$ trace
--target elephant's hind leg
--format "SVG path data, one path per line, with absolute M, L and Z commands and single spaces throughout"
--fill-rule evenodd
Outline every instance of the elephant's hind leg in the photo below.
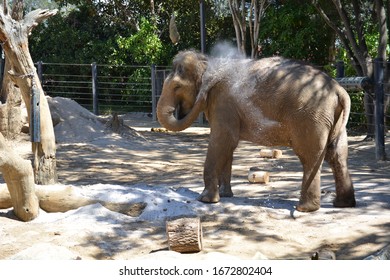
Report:
M 320 200 L 321 198 L 320 184 L 321 176 L 321 168 L 323 159 L 317 159 L 317 162 L 311 162 L 308 164 L 303 164 L 304 173 L 303 176 L 301 192 L 300 199 L 296 209 L 301 212 L 311 212 L 315 211 L 319 209 L 321 204 Z
M 326 157 L 326 161 L 328 161 L 333 172 L 336 188 L 336 197 L 333 203 L 335 207 L 356 207 L 356 202 L 354 192 L 353 184 L 348 170 L 347 162 L 348 154 L 348 150 L 347 135 L 345 129 L 336 140 L 331 143 L 328 147 Z
M 294 146 L 294 151 L 301 161 L 303 168 L 303 175 L 300 199 L 296 209 L 301 212 L 312 212 L 318 210 L 321 204 L 321 192 L 320 188 L 321 184 L 321 170 L 326 151 L 326 143 L 327 141 L 326 132 L 320 132 L 313 130 L 314 133 L 300 136 L 295 142 L 300 144 Z

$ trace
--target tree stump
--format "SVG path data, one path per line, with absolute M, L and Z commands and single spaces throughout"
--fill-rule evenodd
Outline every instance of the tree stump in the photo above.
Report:
M 269 181 L 269 173 L 266 171 L 262 171 L 259 169 L 255 167 L 251 167 L 248 174 L 248 181 L 252 183 L 263 183 L 267 184 Z
M 200 252 L 202 249 L 202 243 L 203 235 L 201 223 L 199 217 L 186 217 L 182 218 L 178 218 L 173 220 L 166 221 L 166 231 L 168 242 L 169 250 L 170 250 L 182 253 L 191 253 Z
M 276 159 L 281 157 L 282 155 L 282 151 L 278 149 L 272 149 L 274 150 L 268 149 L 262 149 L 260 152 L 260 157 L 265 158 L 276 158 Z

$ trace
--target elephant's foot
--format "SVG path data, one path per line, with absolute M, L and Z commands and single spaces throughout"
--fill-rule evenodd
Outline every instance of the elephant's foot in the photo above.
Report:
M 300 202 L 299 203 L 296 207 L 297 211 L 304 212 L 313 212 L 319 209 L 320 207 L 320 203 L 312 202 L 303 202 L 305 203 Z
M 344 199 L 346 198 L 342 199 L 336 197 L 334 201 L 333 202 L 334 207 L 342 208 L 351 207 L 355 207 L 356 205 L 356 201 L 354 195 L 352 198 Z
M 206 189 L 205 188 L 199 197 L 198 196 L 198 201 L 200 201 L 206 203 L 216 203 L 220 201 L 220 196 L 218 192 L 219 191 L 210 191 Z
M 219 193 L 220 197 L 233 197 L 233 193 L 230 186 L 226 186 L 222 185 L 219 189 Z

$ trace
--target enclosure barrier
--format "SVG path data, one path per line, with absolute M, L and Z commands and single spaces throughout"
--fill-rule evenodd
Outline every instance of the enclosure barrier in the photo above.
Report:
M 130 66 L 87 64 L 60 64 L 37 62 L 38 74 L 44 89 L 49 96 L 59 96 L 71 98 L 96 114 L 136 112 L 146 112 L 151 113 L 153 121 L 157 121 L 156 112 L 157 103 L 161 94 L 164 81 L 170 72 L 167 67 L 154 65 L 148 66 Z M 345 67 L 343 62 L 336 62 L 336 79 L 351 95 L 352 103 L 350 125 L 360 131 L 367 129 L 366 117 L 375 119 L 375 129 L 376 155 L 378 160 L 386 159 L 385 150 L 385 119 L 389 117 L 386 114 L 384 100 L 390 98 L 384 91 L 384 62 L 376 58 L 374 67 L 375 77 L 373 82 L 367 77 L 344 77 Z M 374 104 L 372 112 L 364 112 L 364 105 L 367 101 L 367 97 Z
M 368 77 L 344 77 L 342 78 L 336 78 L 336 79 L 340 85 L 346 89 L 348 91 L 358 91 L 365 90 L 372 86 L 372 83 Z
M 375 134 L 376 160 L 386 160 L 385 145 L 385 121 L 387 117 L 385 110 L 385 99 L 390 99 L 389 93 L 385 94 L 384 87 L 385 84 L 384 79 L 384 75 L 385 63 L 389 63 L 380 58 L 377 58 L 373 61 L 374 79 L 372 82 L 368 77 L 344 77 L 345 71 L 344 63 L 341 61 L 336 63 L 336 79 L 342 87 L 343 86 L 347 91 L 353 92 L 360 91 L 364 91 L 365 115 L 374 119 L 375 125 Z M 374 105 L 374 109 L 371 115 L 370 108 L 369 103 L 373 101 Z
M 74 64 L 52 63 L 41 62 L 36 63 L 38 75 L 44 90 L 50 96 L 55 97 L 57 96 L 70 98 L 97 115 L 102 114 L 134 112 L 148 112 L 152 109 L 151 98 L 152 85 L 151 78 L 151 66 L 119 65 L 107 65 L 94 63 L 90 64 Z
M 97 115 L 113 113 L 142 112 L 150 113 L 153 119 L 157 121 L 156 112 L 157 103 L 161 94 L 164 81 L 171 71 L 168 67 L 155 65 L 145 66 L 125 65 L 81 64 L 45 63 L 41 61 L 36 64 L 38 75 L 45 92 L 52 97 L 60 96 L 70 98 L 74 100 Z M 336 80 L 349 92 L 352 102 L 349 125 L 349 129 L 356 130 L 359 135 L 367 130 L 367 123 L 366 118 L 376 119 L 375 126 L 376 156 L 378 160 L 386 158 L 384 140 L 385 136 L 386 124 L 390 125 L 390 117 L 385 106 L 386 101 L 390 101 L 389 90 L 390 84 L 385 82 L 384 77 L 385 61 L 376 59 L 374 68 L 375 76 L 373 82 L 367 77 L 344 77 L 344 63 L 336 62 Z M 373 104 L 371 112 L 364 112 L 364 105 L 368 100 Z

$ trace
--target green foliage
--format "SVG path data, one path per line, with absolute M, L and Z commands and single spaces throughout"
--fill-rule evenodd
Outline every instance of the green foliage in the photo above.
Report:
M 94 6 L 90 4 L 86 4 L 78 7 L 70 11 L 64 11 L 51 18 L 44 24 L 39 25 L 34 31 L 29 41 L 32 56 L 35 61 L 40 60 L 47 62 L 76 63 L 87 63 L 96 62 L 100 63 L 107 62 L 106 59 L 111 52 L 112 46 L 112 39 L 107 25 L 98 14 Z M 101 27 L 97 30 L 97 26 Z
M 356 132 L 360 134 L 361 133 L 365 131 L 366 131 L 366 117 L 364 113 L 364 100 L 363 102 L 364 97 L 364 93 L 365 92 L 361 91 L 359 92 L 355 92 L 349 93 L 350 99 L 351 97 L 351 112 L 348 124 L 348 128 L 350 132 Z
M 30 50 L 34 61 L 41 60 L 47 63 L 70 63 L 89 64 L 94 62 L 98 64 L 127 65 L 169 65 L 177 52 L 186 49 L 200 49 L 200 21 L 199 0 L 173 0 L 169 1 L 155 0 L 153 10 L 150 1 L 138 0 L 95 1 L 87 0 L 60 0 L 52 1 L 44 0 L 34 1 L 26 1 L 28 8 L 53 8 L 55 1 L 61 12 L 38 26 L 30 37 Z M 290 58 L 305 60 L 320 66 L 331 75 L 335 75 L 335 68 L 328 62 L 334 58 L 345 61 L 345 72 L 348 77 L 356 74 L 345 52 L 332 30 L 327 26 L 309 1 L 293 0 L 271 1 L 261 23 L 259 40 L 261 44 L 263 57 L 277 54 Z M 145 88 L 145 84 L 150 83 L 150 71 L 148 67 L 137 70 L 124 67 L 110 68 L 99 67 L 100 76 L 110 77 L 112 83 L 123 83 L 123 88 L 106 91 L 104 99 L 108 107 L 114 101 L 131 107 L 135 99 L 139 104 L 145 104 L 150 97 L 150 90 Z M 234 43 L 235 33 L 232 18 L 226 0 L 205 0 L 206 32 L 206 51 L 209 52 L 218 41 L 226 41 Z M 375 57 L 378 41 L 377 26 L 370 21 L 371 17 L 366 16 L 365 27 L 365 39 L 369 47 L 371 57 Z M 176 23 L 180 37 L 179 43 L 174 46 L 169 39 L 169 22 L 172 12 L 176 12 Z M 363 112 L 361 94 L 351 95 L 353 110 Z M 66 69 L 66 74 L 85 76 L 86 72 L 75 67 Z M 324 0 L 324 4 L 330 10 L 334 6 L 329 2 Z M 351 116 L 357 123 L 364 115 Z M 44 66 L 45 74 L 55 70 Z M 112 92 L 119 93 L 115 97 Z M 86 68 L 89 75 L 88 64 Z
M 329 52 L 334 40 L 334 35 L 331 29 L 324 23 L 322 19 L 317 13 L 313 6 L 305 1 L 291 0 L 287 0 L 277 4 L 279 1 L 269 7 L 262 22 L 260 30 L 260 37 L 262 49 L 262 56 L 271 56 L 276 54 L 291 58 L 306 60 L 318 65 L 324 65 L 328 63 L 329 59 Z
M 163 54 L 163 45 L 161 41 L 157 35 L 157 27 L 145 18 L 141 18 L 140 30 L 134 34 L 128 37 L 117 36 L 116 41 L 117 46 L 114 50 L 112 57 L 110 59 L 110 63 L 115 64 L 123 65 L 128 64 L 149 65 L 154 63 L 158 63 Z

